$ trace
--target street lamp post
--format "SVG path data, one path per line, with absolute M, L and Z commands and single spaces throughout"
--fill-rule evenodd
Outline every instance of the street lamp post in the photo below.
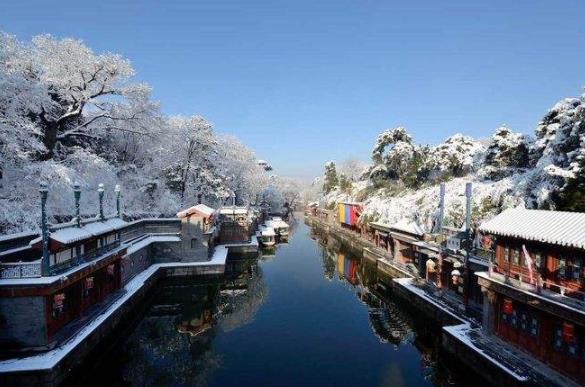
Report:
M 80 198 L 81 194 L 80 185 L 78 182 L 75 182 L 73 188 L 74 188 L 75 208 L 76 223 L 77 227 L 81 227 L 80 206 Z
M 469 300 L 471 289 L 471 276 L 469 258 L 470 254 L 471 242 L 471 211 L 472 189 L 472 183 L 468 182 L 465 187 L 466 203 L 465 233 L 465 248 L 464 271 L 464 279 L 463 277 L 464 285 L 464 305 L 466 309 L 468 308 Z
M 100 183 L 98 186 L 99 204 L 99 216 L 100 220 L 104 220 L 103 202 L 104 194 L 104 185 Z
M 48 194 L 48 190 L 46 184 L 42 183 L 41 182 L 39 190 L 41 198 L 41 220 L 42 242 L 42 275 L 49 275 L 49 243 L 48 239 L 49 235 L 46 209 L 46 205 Z
M 121 218 L 120 195 L 121 197 L 121 186 L 118 184 L 117 184 L 114 189 L 116 196 L 116 209 L 118 218 Z

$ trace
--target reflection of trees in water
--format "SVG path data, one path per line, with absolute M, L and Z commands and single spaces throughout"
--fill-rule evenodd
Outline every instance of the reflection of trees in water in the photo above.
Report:
M 362 300 L 367 304 L 370 323 L 372 330 L 379 340 L 384 343 L 388 342 L 395 345 L 399 345 L 404 342 L 412 343 L 415 336 L 407 321 L 404 317 L 402 312 L 395 304 L 391 303 L 382 302 L 375 296 L 368 291 L 362 296 Z
M 321 254 L 323 271 L 324 273 L 324 277 L 328 279 L 328 280 L 332 280 L 334 277 L 336 269 L 336 264 L 332 255 L 332 250 L 325 248 L 320 249 Z
M 218 302 L 218 306 L 222 329 L 226 332 L 233 330 L 252 321 L 256 313 L 264 302 L 268 293 L 266 285 L 263 280 L 261 270 L 257 263 L 257 260 L 242 263 L 242 271 L 228 277 L 222 285 Z
M 209 284 L 185 283 L 167 283 L 157 290 L 157 295 L 146 317 L 142 320 L 116 356 L 123 362 L 122 379 L 130 384 L 143 386 L 174 385 L 192 386 L 205 384 L 208 378 L 221 364 L 221 357 L 212 347 L 219 328 L 226 332 L 235 329 L 251 321 L 265 298 L 267 293 L 256 259 L 243 259 L 229 260 L 223 281 Z
M 331 280 L 336 276 L 345 282 L 367 309 L 370 326 L 374 335 L 378 338 L 381 343 L 389 343 L 396 347 L 406 344 L 415 346 L 420 352 L 420 370 L 424 378 L 432 383 L 442 385 L 452 377 L 443 369 L 438 371 L 437 364 L 437 343 L 431 338 L 436 336 L 436 332 L 430 333 L 428 329 L 417 327 L 414 331 L 415 322 L 410 314 L 392 300 L 389 294 L 382 295 L 379 291 L 377 269 L 376 264 L 363 259 L 358 259 L 341 246 L 335 239 L 319 233 L 314 234 L 320 250 L 324 277 Z M 346 269 L 349 261 L 357 262 L 358 266 L 354 276 L 347 278 L 351 272 Z M 422 332 L 422 337 L 415 332 Z M 343 264 L 343 269 L 339 268 Z
M 135 385 L 147 386 L 162 385 L 199 385 L 205 382 L 209 374 L 220 365 L 220 357 L 212 351 L 212 343 L 216 333 L 213 327 L 213 314 L 218 293 L 218 285 L 172 286 L 172 292 L 164 288 L 149 313 L 140 323 L 125 345 L 126 363 L 123 373 L 123 379 Z

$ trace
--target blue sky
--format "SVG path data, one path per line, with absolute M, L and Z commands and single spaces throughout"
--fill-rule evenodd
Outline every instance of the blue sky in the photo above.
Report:
M 217 1 L 136 1 L 104 0 L 92 2 L 4 0 L 0 5 L 0 28 L 24 40 L 41 33 L 82 39 L 97 52 L 112 51 L 130 58 L 140 79 L 148 82 L 166 114 L 203 114 L 219 132 L 236 134 L 262 158 L 269 160 L 279 174 L 308 177 L 321 174 L 324 162 L 330 159 L 341 161 L 348 157 L 367 158 L 377 134 L 385 128 L 402 125 L 421 143 L 437 143 L 456 132 L 485 138 L 502 122 L 520 132 L 531 133 L 539 119 L 560 98 L 579 95 L 585 83 L 585 2 L 524 0 L 506 1 L 379 1 L 373 0 Z

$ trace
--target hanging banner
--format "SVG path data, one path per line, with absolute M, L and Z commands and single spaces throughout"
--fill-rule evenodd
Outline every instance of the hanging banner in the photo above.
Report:
M 528 267 L 530 284 L 534 284 L 533 271 L 533 267 L 534 261 L 530 255 L 525 245 L 523 243 L 522 247 L 527 266 Z

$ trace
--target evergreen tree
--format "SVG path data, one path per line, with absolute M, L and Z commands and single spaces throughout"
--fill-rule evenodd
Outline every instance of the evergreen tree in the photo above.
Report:
M 323 187 L 323 192 L 328 193 L 335 189 L 335 188 L 339 183 L 335 163 L 332 161 L 330 161 L 325 164 L 324 182 Z

